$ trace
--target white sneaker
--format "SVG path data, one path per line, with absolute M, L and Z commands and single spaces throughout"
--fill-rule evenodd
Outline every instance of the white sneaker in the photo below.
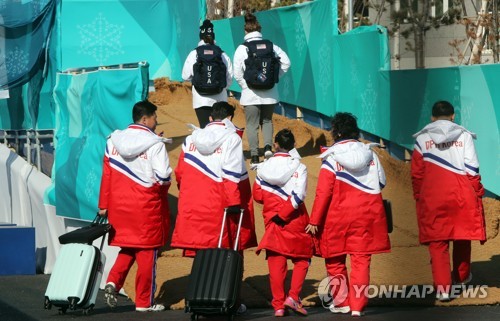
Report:
M 445 293 L 437 293 L 436 296 L 437 299 L 442 302 L 446 302 L 450 301 L 450 296 L 449 294 L 444 292 Z
M 333 304 L 329 306 L 329 310 L 333 313 L 343 313 L 341 314 L 349 313 L 351 311 L 349 306 L 335 307 Z
M 264 149 L 264 156 L 266 160 L 273 156 L 272 147 L 270 145 L 266 145 Z
M 236 313 L 238 314 L 236 315 L 240 315 L 243 314 L 247 312 L 247 308 L 245 304 L 240 304 L 240 305 Z
M 364 312 L 360 311 L 352 311 L 351 314 L 352 317 L 360 317 L 364 315 Z
M 110 282 L 105 285 L 104 292 L 105 292 L 104 296 L 106 304 L 110 307 L 113 308 L 117 306 L 117 293 L 115 284 L 111 282 Z
M 146 308 L 136 307 L 136 311 L 141 312 L 159 312 L 165 310 L 165 306 L 161 304 L 155 304 L 151 306 Z

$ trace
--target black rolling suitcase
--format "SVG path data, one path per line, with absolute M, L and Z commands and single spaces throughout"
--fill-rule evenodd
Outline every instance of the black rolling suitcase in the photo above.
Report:
M 243 273 L 243 258 L 237 251 L 244 210 L 241 210 L 234 249 L 229 249 L 221 248 L 222 238 L 225 227 L 227 212 L 227 208 L 224 214 L 218 248 L 198 250 L 193 262 L 187 292 L 185 299 L 185 313 L 192 313 L 191 318 L 196 321 L 200 315 L 208 316 L 211 315 L 227 315 L 229 320 L 232 320 L 239 307 L 239 297 Z

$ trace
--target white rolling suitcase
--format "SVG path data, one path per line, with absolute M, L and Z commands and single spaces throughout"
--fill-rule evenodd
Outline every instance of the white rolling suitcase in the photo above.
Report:
M 92 245 L 76 243 L 72 243 L 63 245 L 57 258 L 45 294 L 45 309 L 50 309 L 52 305 L 60 308 L 60 313 L 66 313 L 67 309 L 74 310 L 81 307 L 86 316 L 94 307 L 102 276 L 106 258 L 100 249 Z

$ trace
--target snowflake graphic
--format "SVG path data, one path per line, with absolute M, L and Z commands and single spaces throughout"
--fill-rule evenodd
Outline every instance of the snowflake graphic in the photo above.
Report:
M 285 76 L 283 80 L 282 93 L 283 91 L 283 98 L 288 98 L 291 93 L 291 82 L 290 77 Z M 292 98 L 294 97 L 289 97 Z
M 455 113 L 460 115 L 461 117 L 461 122 L 460 120 L 461 125 L 467 128 L 469 126 L 472 116 L 471 118 L 472 111 L 475 107 L 474 102 L 471 101 L 471 102 L 464 104 L 455 111 Z
M 370 75 L 369 75 L 366 88 L 361 95 L 361 99 L 363 118 L 360 124 L 362 129 L 366 131 L 374 133 L 376 128 L 376 112 L 378 104 L 378 95 L 377 91 L 374 87 L 373 82 Z
M 302 25 L 302 20 L 299 15 L 295 20 L 295 41 L 296 53 L 297 51 L 301 57 L 305 53 L 304 48 L 306 45 L 306 38 L 304 33 L 304 29 Z
M 319 73 L 319 83 L 318 85 L 321 91 L 321 96 L 324 102 L 328 94 L 328 90 L 332 90 L 332 78 L 333 70 L 332 61 L 333 61 L 332 57 L 332 53 L 331 44 L 328 42 L 327 37 L 323 37 L 323 42 L 319 50 L 319 60 L 321 61 Z
M 85 105 L 82 109 L 83 109 L 84 116 L 83 121 L 84 127 L 82 132 L 82 136 L 88 136 L 92 133 L 92 129 L 94 121 L 95 109 L 95 103 L 94 96 L 90 95 Z
M 17 47 L 13 50 L 8 50 L 5 55 L 1 56 L 1 60 L 5 61 L 0 70 L 0 73 L 7 74 L 10 78 L 14 78 L 19 76 L 28 71 L 29 57 L 29 53 Z
M 85 189 L 84 193 L 87 201 L 92 201 L 94 198 L 95 193 L 96 189 L 96 184 L 98 181 L 97 175 L 94 168 L 92 168 L 88 174 L 86 176 L 86 180 Z
M 177 35 L 177 39 L 180 40 L 182 39 L 181 34 L 182 36 L 182 18 L 177 11 L 174 15 L 175 19 L 175 24 Z
M 49 0 L 32 0 L 31 3 L 33 10 L 33 12 L 37 15 L 44 9 L 47 4 Z
M 89 24 L 81 25 L 77 25 L 79 32 L 81 41 L 80 42 L 80 49 L 78 53 L 90 56 L 95 59 L 100 66 L 105 65 L 110 57 L 116 55 L 124 54 L 121 41 L 124 25 L 111 24 L 102 13 L 99 13 L 95 19 Z

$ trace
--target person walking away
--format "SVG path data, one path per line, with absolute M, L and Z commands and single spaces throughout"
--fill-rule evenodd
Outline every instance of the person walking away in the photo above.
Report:
M 240 102 L 244 107 L 245 113 L 247 137 L 250 148 L 251 163 L 256 164 L 260 162 L 259 153 L 259 127 L 261 127 L 264 141 L 264 155 L 266 159 L 272 156 L 273 132 L 272 117 L 276 106 L 279 101 L 279 94 L 276 84 L 281 76 L 289 70 L 291 63 L 289 57 L 280 47 L 268 40 L 262 39 L 261 26 L 254 14 L 249 13 L 245 14 L 245 30 L 244 43 L 238 46 L 234 55 L 234 77 L 242 89 Z
M 155 134 L 157 122 L 156 106 L 146 100 L 135 103 L 132 113 L 134 123 L 123 130 L 115 130 L 107 140 L 103 164 L 103 170 L 98 207 L 100 216 L 107 216 L 112 228 L 109 234 L 109 244 L 121 248 L 107 279 L 105 287 L 105 301 L 111 307 L 117 306 L 117 293 L 123 286 L 132 265 L 137 262 L 137 272 L 135 282 L 135 299 L 136 311 L 143 312 L 165 310 L 163 305 L 154 303 L 156 288 L 155 278 L 158 249 L 166 244 L 169 228 L 168 190 L 170 186 L 171 169 L 165 145 L 166 139 Z
M 471 240 L 478 240 L 482 243 L 486 242 L 485 221 L 482 200 L 484 190 L 479 172 L 479 164 L 473 141 L 476 135 L 454 122 L 455 116 L 454 107 L 447 101 L 437 101 L 432 108 L 431 123 L 414 135 L 415 142 L 411 163 L 411 170 L 413 189 L 413 194 L 416 204 L 420 243 L 427 246 L 430 254 L 433 280 L 436 291 L 436 298 L 442 301 L 450 301 L 450 291 L 452 284 L 465 284 L 471 281 Z M 451 272 L 449 249 L 449 242 L 453 243 L 452 259 L 453 263 L 453 271 Z
M 257 177 L 253 186 L 253 196 L 255 201 L 263 205 L 263 212 L 265 227 L 265 231 L 257 249 L 257 255 L 261 250 L 265 250 L 269 271 L 269 279 L 272 295 L 272 303 L 275 317 L 283 317 L 287 308 L 300 315 L 307 315 L 307 310 L 303 307 L 300 296 L 313 252 L 313 243 L 311 235 L 307 234 L 305 229 L 309 222 L 309 216 L 304 203 L 307 187 L 307 170 L 305 165 L 300 162 L 300 157 L 295 148 L 295 140 L 291 130 L 283 129 L 276 134 L 274 146 L 276 153 L 266 161 L 257 166 Z M 289 291 L 285 296 L 285 281 L 287 273 L 287 260 L 291 260 L 294 266 Z
M 170 247 L 183 249 L 183 256 L 194 257 L 198 249 L 217 248 L 225 208 L 227 208 L 228 216 L 227 225 L 223 234 L 222 247 L 233 248 L 241 209 L 245 209 L 238 248 L 241 253 L 244 249 L 256 246 L 255 224 L 253 214 L 253 206 L 249 208 L 251 193 L 249 183 L 244 161 L 241 137 L 237 134 L 238 130 L 231 121 L 234 115 L 234 107 L 226 102 L 217 102 L 212 106 L 211 122 L 203 129 L 195 129 L 192 134 L 186 137 L 175 173 L 179 191 L 178 211 Z M 239 313 L 245 312 L 246 307 L 241 304 Z
M 334 144 L 319 156 L 323 159 L 319 175 L 315 198 L 309 224 L 306 230 L 316 236 L 319 244 L 319 254 L 324 258 L 328 276 L 332 279 L 338 279 L 340 292 L 332 293 L 333 301 L 329 308 L 332 313 L 349 313 L 353 316 L 362 316 L 368 301 L 365 290 L 369 286 L 371 254 L 390 252 L 390 245 L 381 190 L 386 184 L 385 174 L 377 155 L 371 150 L 370 145 L 358 141 L 360 132 L 356 119 L 352 114 L 340 112 L 334 115 L 332 122 L 332 135 Z M 350 255 L 350 274 L 347 273 L 346 256 Z
M 228 100 L 227 89 L 232 84 L 233 70 L 231 61 L 229 57 L 220 47 L 216 45 L 214 27 L 210 20 L 205 20 L 201 26 L 199 34 L 200 40 L 197 47 L 189 53 L 184 63 L 182 71 L 182 75 L 183 81 L 192 81 L 192 91 L 193 105 L 199 124 L 200 128 L 204 128 L 209 122 L 212 106 L 215 102 Z

